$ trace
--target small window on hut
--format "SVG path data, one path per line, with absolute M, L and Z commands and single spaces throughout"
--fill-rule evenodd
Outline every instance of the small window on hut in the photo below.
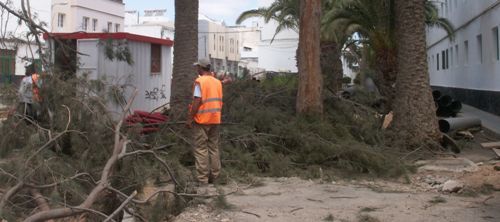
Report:
M 160 74 L 161 72 L 161 45 L 157 44 L 151 44 L 151 74 Z

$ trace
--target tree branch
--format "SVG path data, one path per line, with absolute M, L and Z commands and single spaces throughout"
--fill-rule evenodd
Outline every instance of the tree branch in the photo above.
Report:
M 154 156 L 154 158 L 158 160 L 165 168 L 170 177 L 175 184 L 176 186 L 180 186 L 180 184 L 176 179 L 172 171 L 166 162 L 158 156 L 156 152 L 149 150 L 140 150 L 131 152 L 127 153 L 124 153 L 119 156 L 120 159 L 125 157 L 133 155 L 150 154 Z
M 103 221 L 103 222 L 107 222 L 111 220 L 112 220 L 112 218 L 118 214 L 137 194 L 137 191 L 134 191 L 116 210 Z
M 52 183 L 51 184 L 39 185 L 27 183 L 24 184 L 27 186 L 33 188 L 40 189 L 44 189 L 53 187 L 63 183 L 77 178 L 81 176 L 90 176 L 90 174 L 86 173 L 79 173 L 69 178 L 67 178 L 61 181 Z
M 96 186 L 92 190 L 84 201 L 78 206 L 74 208 L 68 208 L 68 207 L 49 210 L 36 213 L 25 219 L 25 222 L 45 221 L 51 219 L 55 219 L 73 216 L 84 212 L 83 208 L 84 209 L 90 209 L 99 196 L 100 193 L 107 189 L 110 183 L 109 178 L 111 174 L 112 169 L 119 159 L 119 156 L 122 151 L 127 140 L 126 138 L 121 138 L 120 130 L 124 120 L 127 112 L 123 112 L 122 117 L 115 127 L 115 133 L 113 153 L 106 163 L 102 171 L 101 178 Z M 128 102 L 126 106 L 125 110 L 129 110 L 138 92 L 136 89 Z

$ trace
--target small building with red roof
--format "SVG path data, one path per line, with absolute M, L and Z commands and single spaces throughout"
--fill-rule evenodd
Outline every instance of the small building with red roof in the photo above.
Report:
M 125 98 L 115 101 L 112 110 L 119 112 L 124 103 L 135 89 L 139 90 L 132 106 L 133 110 L 151 111 L 161 106 L 169 103 L 171 91 L 173 41 L 169 39 L 162 39 L 121 32 L 115 33 L 96 33 L 76 32 L 74 33 L 48 33 L 43 36 L 49 43 L 53 63 L 60 71 L 73 72 L 80 76 L 85 76 L 90 80 L 103 80 L 110 88 L 122 90 Z

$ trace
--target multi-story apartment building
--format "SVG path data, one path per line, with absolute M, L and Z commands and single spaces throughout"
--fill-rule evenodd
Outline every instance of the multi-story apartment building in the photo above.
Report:
M 124 4 L 122 0 L 52 0 L 51 9 L 51 32 L 61 32 L 66 33 L 82 31 L 85 32 L 122 32 L 124 24 Z
M 499 40 L 500 14 L 500 0 L 482 0 L 478 1 L 464 0 L 441 0 L 435 2 L 439 9 L 440 16 L 448 19 L 452 22 L 456 29 L 454 37 L 451 41 L 443 30 L 436 28 L 429 28 L 427 33 L 428 57 L 430 80 L 433 87 L 453 96 L 465 103 L 495 114 L 500 115 L 500 63 Z
M 198 58 L 207 58 L 211 61 L 214 71 L 221 72 L 228 72 L 234 74 L 238 73 L 238 66 L 240 59 L 240 51 L 241 37 L 239 27 L 227 27 L 223 21 L 216 21 L 200 13 L 198 23 Z

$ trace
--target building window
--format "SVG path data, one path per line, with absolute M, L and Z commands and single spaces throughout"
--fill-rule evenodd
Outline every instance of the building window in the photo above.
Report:
M 230 52 L 233 53 L 234 53 L 234 39 L 230 39 Z
M 464 41 L 464 64 L 467 65 L 469 61 L 469 50 L 468 41 Z
M 439 53 L 437 53 L 436 58 L 437 64 L 436 62 L 437 66 L 437 69 L 439 72 L 440 68 L 440 62 Z
M 457 43 L 455 46 L 455 53 L 456 65 L 458 66 L 460 61 L 459 60 L 459 47 Z
M 449 69 L 449 51 L 447 48 L 445 52 L 446 60 L 446 69 Z
M 107 31 L 110 32 L 112 31 L 112 22 L 108 22 L 107 27 Z
M 216 51 L 216 41 L 217 43 L 216 39 L 216 35 L 215 34 L 213 35 L 214 39 L 213 37 L 214 45 L 214 51 Z
M 160 74 L 161 72 L 161 45 L 157 44 L 151 44 L 151 74 Z
M 11 76 L 15 75 L 16 59 L 16 50 L 0 49 L 0 75 L 5 76 Z
M 499 34 L 498 27 L 496 27 L 491 31 L 493 32 L 494 50 L 496 50 L 496 59 L 499 60 L 500 60 L 500 48 L 499 43 L 500 45 L 499 38 Z
M 120 24 L 115 24 L 115 32 L 120 32 Z
M 87 17 L 83 17 L 82 25 L 82 29 L 85 31 L 87 31 L 89 23 L 89 20 L 91 20 Z
M 454 51 L 453 53 L 454 50 L 452 46 L 450 49 L 450 64 L 452 68 L 454 64 Z
M 237 42 L 236 45 L 237 43 L 236 50 L 238 54 L 239 52 L 239 40 L 235 41 Z
M 93 19 L 92 24 L 92 31 L 94 31 L 94 33 L 97 29 L 98 24 L 98 20 L 97 19 Z
M 58 13 L 58 17 L 57 26 L 62 28 L 63 27 L 64 27 L 65 14 L 61 13 Z
M 445 53 L 446 54 L 444 50 L 443 49 L 441 53 L 442 61 L 442 67 L 441 65 L 442 70 L 445 70 L 446 68 L 446 57 Z
M 483 61 L 483 56 L 482 41 L 482 37 L 483 36 L 479 35 L 475 38 L 477 38 L 477 42 L 478 52 L 479 61 L 482 65 Z
M 223 48 L 222 37 L 222 36 L 219 36 L 219 51 L 223 51 L 222 46 Z

